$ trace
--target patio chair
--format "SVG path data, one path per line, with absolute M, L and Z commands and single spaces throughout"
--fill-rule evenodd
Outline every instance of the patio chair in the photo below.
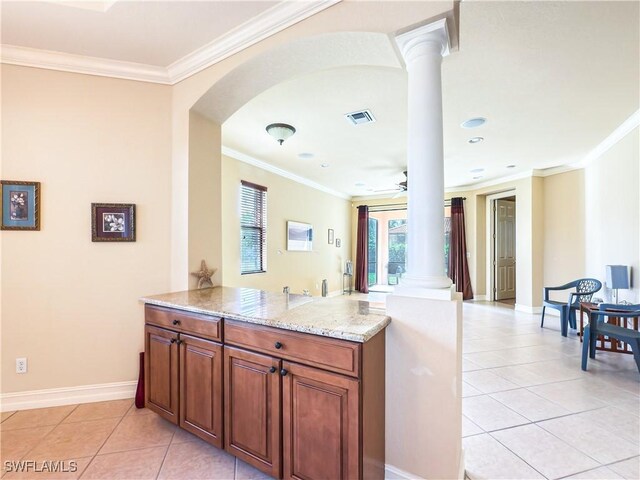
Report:
M 560 311 L 561 329 L 561 335 L 567 337 L 568 325 L 569 323 L 574 330 L 576 327 L 576 319 L 575 310 L 580 308 L 580 302 L 590 302 L 593 295 L 602 288 L 602 284 L 599 280 L 590 278 L 586 278 L 576 280 L 560 286 L 543 288 L 543 304 L 541 322 L 541 329 L 544 324 L 545 311 L 547 307 Z M 572 289 L 575 288 L 575 292 L 570 292 L 569 297 L 567 302 L 550 300 L 549 295 L 550 291 L 559 291 Z
M 640 333 L 636 330 L 604 322 L 605 317 L 626 318 L 635 318 L 640 317 L 640 304 L 633 305 L 601 304 L 599 310 L 591 312 L 589 316 L 589 324 L 585 327 L 582 351 L 582 370 L 587 371 L 587 352 L 590 358 L 595 359 L 596 351 L 596 341 L 598 336 L 602 335 L 625 342 L 631 347 L 638 370 L 640 373 Z

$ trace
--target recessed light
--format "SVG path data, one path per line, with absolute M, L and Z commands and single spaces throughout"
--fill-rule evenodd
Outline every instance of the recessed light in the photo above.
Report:
M 473 178 L 474 180 L 478 180 L 484 177 L 482 176 L 474 176 Z
M 322 168 L 326 168 L 329 167 L 329 164 L 327 163 L 323 163 L 320 165 Z
M 470 129 L 471 128 L 476 128 L 483 125 L 485 122 L 486 124 L 487 119 L 483 117 L 475 117 L 470 119 L 469 119 L 461 123 L 461 127 L 464 128 Z
M 364 187 L 366 184 L 363 182 L 358 182 L 354 184 L 356 185 L 354 186 L 359 187 Z
M 514 164 L 510 165 L 508 165 L 505 167 L 511 169 L 516 167 L 516 165 L 512 165 Z
M 471 170 L 470 173 L 477 174 L 484 172 L 484 168 L 476 168 Z
M 485 138 L 477 136 L 479 137 L 473 137 L 467 141 L 469 142 L 467 143 L 474 144 L 484 141 L 484 139 Z
M 313 153 L 305 152 L 303 153 L 299 153 L 298 156 L 299 159 L 306 160 L 314 158 L 314 154 Z

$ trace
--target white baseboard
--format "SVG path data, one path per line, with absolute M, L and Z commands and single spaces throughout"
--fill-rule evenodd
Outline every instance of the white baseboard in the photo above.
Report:
M 515 310 L 521 312 L 533 314 L 540 314 L 542 311 L 542 307 L 533 307 L 525 305 L 517 304 L 515 304 Z
M 0 394 L 0 412 L 59 406 L 64 405 L 133 398 L 137 387 L 137 381 L 128 381 L 94 385 L 88 385 L 72 387 L 30 391 Z
M 474 295 L 474 296 L 473 300 L 480 301 L 488 301 L 488 295 Z
M 458 474 L 458 480 L 464 480 L 465 478 L 465 453 L 464 448 L 461 448 L 460 455 Z
M 385 464 L 385 480 L 418 480 L 422 478 L 418 476 L 405 471 L 394 466 L 393 465 Z
M 552 315 L 550 316 L 560 317 L 560 311 L 559 311 L 555 309 L 547 308 L 545 311 L 545 316 Z

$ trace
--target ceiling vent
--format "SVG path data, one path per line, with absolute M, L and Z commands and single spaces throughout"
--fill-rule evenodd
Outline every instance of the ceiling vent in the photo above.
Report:
M 348 121 L 354 125 L 359 125 L 363 124 L 372 123 L 376 121 L 372 113 L 368 110 L 359 111 L 346 114 L 345 116 L 348 120 Z

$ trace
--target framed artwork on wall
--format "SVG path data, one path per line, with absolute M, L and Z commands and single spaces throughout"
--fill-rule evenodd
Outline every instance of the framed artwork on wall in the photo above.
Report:
M 313 229 L 312 225 L 304 223 L 292 221 L 287 221 L 287 250 L 292 251 L 312 251 Z
M 334 230 L 332 229 L 328 229 L 328 244 L 333 244 L 334 242 Z
M 5 181 L 1 181 L 2 215 L 1 230 L 40 230 L 40 182 L 12 181 Z
M 95 203 L 91 203 L 92 238 L 92 242 L 135 242 L 135 204 Z

